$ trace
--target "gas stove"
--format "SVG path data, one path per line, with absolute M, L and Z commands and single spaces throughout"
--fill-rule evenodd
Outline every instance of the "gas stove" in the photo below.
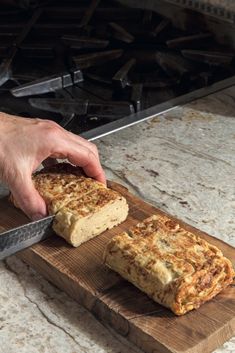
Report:
M 91 140 L 144 120 L 185 103 L 235 84 L 235 51 L 232 45 L 222 43 L 214 31 L 196 26 L 178 26 L 172 18 L 172 12 L 169 7 L 158 8 L 155 1 L 150 1 L 150 6 L 146 9 L 129 7 L 116 1 L 95 0 L 85 1 L 16 1 L 12 0 L 1 6 L 0 17 L 0 110 L 11 114 L 49 119 L 54 120 L 66 129 Z M 188 6 L 194 1 L 165 1 L 165 3 L 181 3 L 173 6 L 181 6 L 183 2 Z M 121 0 L 128 4 L 128 0 Z

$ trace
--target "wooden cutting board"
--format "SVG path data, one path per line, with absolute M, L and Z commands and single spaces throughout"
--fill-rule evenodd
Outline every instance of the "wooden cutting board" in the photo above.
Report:
M 148 353 L 165 353 L 169 352 L 200 353 L 212 352 L 235 334 L 235 286 L 231 286 L 215 298 L 202 306 L 199 310 L 191 312 L 181 317 L 177 317 L 168 310 L 155 303 L 144 294 L 112 271 L 105 267 L 102 260 L 103 250 L 111 237 L 153 214 L 164 214 L 163 212 L 129 193 L 127 189 L 115 183 L 110 183 L 112 188 L 122 193 L 126 197 L 130 207 L 130 213 L 128 219 L 121 225 L 112 230 L 108 231 L 77 248 L 72 248 L 62 239 L 54 235 L 50 238 L 19 253 L 20 258 L 27 262 L 50 281 L 63 290 L 93 313 L 103 324 L 112 328 Z M 21 212 L 8 203 L 7 199 L 0 199 L 0 226 L 6 229 L 26 223 L 27 219 Z M 179 221 L 186 229 L 200 236 L 220 248 L 227 257 L 235 264 L 235 249 L 223 242 Z

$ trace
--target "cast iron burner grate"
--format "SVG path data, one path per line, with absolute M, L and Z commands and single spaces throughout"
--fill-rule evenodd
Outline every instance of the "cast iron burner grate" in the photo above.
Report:
M 0 12 L 0 110 L 13 114 L 51 119 L 59 123 L 67 129 L 90 139 L 95 138 L 148 118 L 178 105 L 235 84 L 235 54 L 230 48 L 217 44 L 211 33 L 198 33 L 197 31 L 185 32 L 173 27 L 170 21 L 151 11 L 128 8 L 114 1 L 97 0 L 85 1 L 64 1 L 18 1 L 18 6 L 4 6 Z

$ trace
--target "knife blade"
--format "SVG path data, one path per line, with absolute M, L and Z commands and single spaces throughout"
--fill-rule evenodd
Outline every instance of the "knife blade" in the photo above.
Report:
M 25 225 L 14 228 L 1 233 L 0 234 L 0 260 L 2 260 L 6 257 L 11 255 L 30 246 L 39 242 L 51 236 L 53 232 L 51 225 L 53 220 L 55 216 L 53 215 L 37 221 L 29 223 Z

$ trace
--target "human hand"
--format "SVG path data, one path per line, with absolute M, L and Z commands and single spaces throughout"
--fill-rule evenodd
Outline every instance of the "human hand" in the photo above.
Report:
M 54 158 L 66 158 L 73 164 L 82 168 L 86 175 L 104 183 L 106 182 L 105 175 L 99 160 L 99 155 L 96 146 L 92 143 L 74 134 L 65 130 L 53 121 L 18 117 L 9 115 L 4 113 L 0 113 L 0 180 L 7 184 L 18 206 L 33 220 L 39 219 L 47 215 L 47 211 L 46 204 L 35 188 L 31 178 L 32 174 L 45 159 L 49 157 Z

